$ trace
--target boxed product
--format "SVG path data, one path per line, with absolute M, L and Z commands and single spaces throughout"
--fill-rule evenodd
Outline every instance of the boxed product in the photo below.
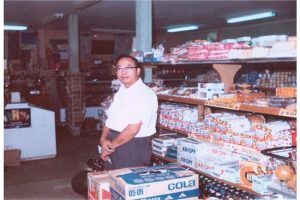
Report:
M 269 190 L 268 187 L 272 182 L 272 175 L 265 175 L 261 176 L 255 175 L 253 176 L 252 177 L 252 190 L 262 195 L 267 195 L 272 194 L 272 191 Z
M 198 83 L 198 90 L 205 91 L 224 91 L 225 84 L 223 83 Z
M 213 99 L 213 95 L 216 94 L 220 94 L 224 93 L 224 83 L 198 83 L 198 98 L 205 99 L 205 100 L 209 100 Z
M 110 186 L 111 192 L 114 198 L 130 200 L 133 199 L 192 199 L 198 199 L 199 188 L 198 187 L 198 174 L 179 166 L 175 164 L 168 164 L 170 165 L 158 166 L 147 167 L 133 168 L 126 168 L 117 170 L 109 171 L 112 180 L 112 184 Z
M 240 180 L 239 173 L 239 162 L 237 161 L 233 161 L 229 163 L 218 164 L 214 166 L 216 167 L 212 170 L 211 175 L 229 182 L 234 183 L 239 183 L 239 178 Z
M 195 159 L 195 169 L 200 171 L 201 172 L 211 175 L 216 165 L 216 163 L 221 162 L 223 162 L 222 161 L 216 158 L 210 157 L 212 156 L 206 155 L 208 156 L 199 157 Z
M 87 176 L 88 192 L 88 200 L 111 200 L 110 185 L 111 179 L 107 171 L 99 171 L 97 172 L 89 172 Z
M 223 94 L 224 92 L 225 91 L 220 91 L 222 90 L 218 91 L 217 90 L 215 91 L 203 91 L 199 90 L 198 93 L 198 98 L 208 100 L 212 100 L 215 94 L 216 95 Z
M 177 162 L 185 165 L 194 168 L 195 163 L 195 159 L 199 156 L 203 155 L 207 143 L 205 143 L 191 139 L 192 138 L 179 138 L 177 142 Z
M 20 166 L 21 160 L 21 150 L 19 149 L 6 149 L 8 150 L 4 150 L 4 166 Z

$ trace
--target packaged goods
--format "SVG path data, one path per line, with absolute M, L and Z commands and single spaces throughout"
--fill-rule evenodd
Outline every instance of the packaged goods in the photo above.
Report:
M 262 195 L 266 195 L 273 194 L 273 192 L 269 190 L 268 186 L 271 184 L 272 180 L 272 175 L 265 175 L 261 176 L 256 175 L 252 176 L 252 187 L 253 191 L 254 191 Z
M 294 87 L 279 87 L 281 88 L 276 88 L 276 96 L 281 97 L 296 97 L 296 88 Z
M 135 199 L 192 199 L 198 199 L 198 195 L 199 191 L 198 186 L 198 175 L 195 173 L 189 170 L 174 164 L 169 164 L 169 165 L 150 167 L 130 168 L 126 168 L 118 170 L 108 171 L 112 179 L 111 189 L 111 193 L 116 195 L 120 199 L 124 199 L 128 200 Z
M 109 188 L 109 186 L 111 182 L 111 180 L 107 171 L 99 171 L 97 172 L 89 172 L 88 175 L 87 179 L 88 187 L 88 200 L 111 200 L 110 186 Z
M 239 175 L 239 162 L 237 161 L 231 161 L 233 162 L 219 164 L 215 166 L 214 170 L 213 168 L 211 175 L 216 177 L 220 179 L 222 179 L 228 181 L 232 183 L 239 183 L 240 178 Z

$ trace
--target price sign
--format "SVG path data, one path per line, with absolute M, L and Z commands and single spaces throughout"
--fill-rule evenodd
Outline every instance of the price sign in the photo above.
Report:
M 292 117 L 296 118 L 297 114 L 296 112 L 292 112 L 288 110 L 284 109 L 280 109 L 279 111 L 279 115 L 282 116 L 288 117 Z
M 238 103 L 233 104 L 231 103 L 213 102 L 215 101 L 205 101 L 205 104 L 203 105 L 209 106 L 223 108 L 225 109 L 238 110 L 240 109 L 240 104 Z

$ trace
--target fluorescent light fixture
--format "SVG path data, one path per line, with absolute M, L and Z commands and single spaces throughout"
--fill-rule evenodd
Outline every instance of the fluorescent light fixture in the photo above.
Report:
M 56 21 L 57 20 L 62 19 L 64 15 L 63 13 L 55 13 L 55 14 L 49 17 L 42 21 L 43 26 L 44 25 L 49 24 Z
M 20 31 L 27 30 L 28 27 L 23 25 L 4 25 L 4 30 L 11 30 Z
M 76 7 L 76 10 L 82 10 L 94 5 L 101 2 L 102 1 L 104 0 L 86 0 L 84 1 Z
M 196 30 L 200 27 L 196 25 L 188 25 L 186 26 L 181 26 L 171 27 L 167 29 L 167 32 L 171 33 L 176 32 L 188 31 L 192 30 Z
M 267 11 L 269 12 L 264 12 L 248 15 L 243 16 L 234 18 L 231 18 L 227 20 L 227 23 L 236 23 L 240 22 L 253 20 L 267 18 L 276 16 L 276 13 L 273 11 Z
M 90 29 L 94 32 L 110 33 L 116 33 L 129 34 L 133 34 L 136 32 L 132 30 L 113 29 L 109 29 L 95 28 Z

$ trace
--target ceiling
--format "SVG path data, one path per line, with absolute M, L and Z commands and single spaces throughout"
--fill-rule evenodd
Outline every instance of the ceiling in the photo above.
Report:
M 187 1 L 153 0 L 152 18 L 153 26 L 153 30 L 158 33 L 167 31 L 165 27 L 182 24 L 197 24 L 202 26 L 200 30 L 210 30 L 228 28 L 238 26 L 249 25 L 255 23 L 262 23 L 287 20 L 296 19 L 296 0 L 291 0 L 261 1 L 255 0 L 249 1 L 243 0 L 227 1 L 223 0 L 213 1 L 199 1 L 201 0 Z M 63 1 L 43 0 L 36 0 L 32 1 L 24 0 L 4 0 L 4 23 L 9 23 L 24 24 L 29 25 L 31 30 L 36 30 L 40 28 L 67 30 L 68 15 L 75 14 L 79 16 L 79 27 L 80 31 L 86 31 L 90 32 L 93 28 L 127 30 L 135 31 L 135 0 L 129 0 L 118 1 L 114 0 L 103 0 L 85 9 L 76 9 L 84 0 L 67 0 Z M 237 24 L 226 24 L 226 18 L 247 14 L 250 14 L 261 11 L 267 11 L 272 10 L 277 13 L 276 17 L 257 21 Z M 63 18 L 52 23 L 43 25 L 42 21 L 57 13 L 65 14 Z

